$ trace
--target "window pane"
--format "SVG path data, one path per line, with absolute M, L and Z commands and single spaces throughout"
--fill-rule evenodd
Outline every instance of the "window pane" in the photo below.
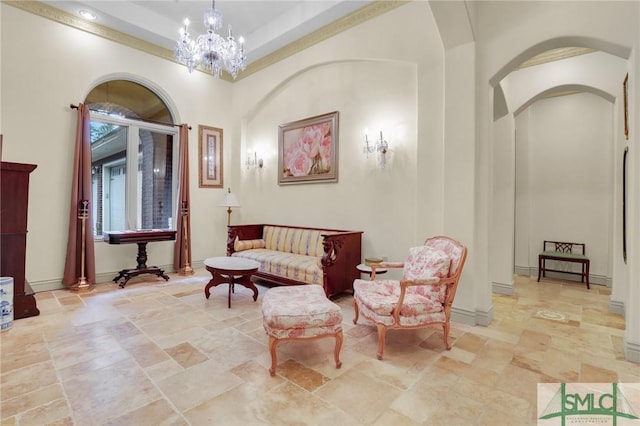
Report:
M 152 229 L 173 228 L 172 216 L 175 203 L 173 199 L 176 174 L 172 167 L 177 158 L 177 132 L 173 124 L 172 114 L 160 96 L 141 84 L 125 80 L 112 80 L 94 87 L 84 100 L 91 110 L 91 135 L 93 199 L 90 206 L 94 219 L 93 228 L 95 235 L 100 236 L 105 232 L 138 229 Z
M 92 205 L 94 222 L 93 227 L 95 235 L 101 235 L 105 231 L 121 230 L 126 229 L 126 163 L 128 127 L 96 121 L 91 121 L 91 136 L 93 201 Z
M 142 229 L 159 229 L 172 227 L 172 210 L 173 193 L 172 189 L 173 161 L 173 136 L 150 130 L 141 129 L 139 133 L 138 156 L 138 205 L 137 226 Z
M 86 97 L 85 102 L 92 109 L 114 114 L 119 114 L 126 117 L 165 123 L 169 124 L 173 124 L 173 120 L 168 108 L 162 99 L 155 93 L 149 89 L 135 82 L 124 80 L 113 80 L 101 84 L 95 87 Z

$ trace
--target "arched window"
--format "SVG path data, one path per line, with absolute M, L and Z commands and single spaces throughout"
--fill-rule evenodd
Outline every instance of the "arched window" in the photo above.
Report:
M 174 199 L 177 172 L 173 166 L 177 161 L 177 132 L 171 113 L 163 100 L 154 92 L 140 84 L 125 80 L 112 80 L 96 86 L 85 99 L 85 104 L 91 109 L 91 134 L 94 234 L 100 236 L 103 232 L 139 229 L 164 229 L 173 227 Z

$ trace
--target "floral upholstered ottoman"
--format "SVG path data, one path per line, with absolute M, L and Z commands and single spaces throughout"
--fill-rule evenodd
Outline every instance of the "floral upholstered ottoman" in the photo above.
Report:
M 269 337 L 269 347 L 272 361 L 270 370 L 270 374 L 274 377 L 277 364 L 276 345 L 282 341 L 309 340 L 334 336 L 336 340 L 334 352 L 334 357 L 337 369 L 341 367 L 339 355 L 343 339 L 342 322 L 343 318 L 341 308 L 327 298 L 322 287 L 317 285 L 298 285 L 294 286 L 275 287 L 268 290 L 263 299 L 262 305 L 263 325 Z

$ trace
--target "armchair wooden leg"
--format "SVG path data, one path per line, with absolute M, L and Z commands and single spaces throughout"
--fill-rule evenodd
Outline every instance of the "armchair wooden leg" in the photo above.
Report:
M 444 343 L 447 350 L 451 350 L 451 345 L 449 341 L 450 324 L 448 321 L 443 324 Z
M 341 348 L 343 341 L 343 335 L 342 331 L 338 332 L 335 337 L 336 339 L 334 353 L 334 357 L 337 370 L 341 367 L 342 363 L 339 358 L 339 356 Z
M 271 356 L 272 364 L 271 362 L 271 367 L 269 370 L 271 376 L 275 376 L 275 373 L 277 364 L 277 360 L 276 347 L 278 343 L 278 339 L 274 338 L 273 336 L 269 336 L 269 347 Z
M 377 356 L 378 360 L 382 360 L 383 358 L 383 354 L 384 350 L 385 342 L 386 327 L 382 324 L 377 324 L 378 336 L 378 349 Z
M 355 297 L 353 302 L 354 304 L 355 317 L 354 315 L 353 323 L 356 324 L 359 317 L 359 312 L 358 305 L 355 299 Z

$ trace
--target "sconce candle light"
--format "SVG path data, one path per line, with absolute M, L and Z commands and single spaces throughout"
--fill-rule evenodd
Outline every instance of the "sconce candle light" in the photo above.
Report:
M 369 154 L 376 153 L 378 154 L 378 162 L 380 167 L 384 168 L 386 164 L 386 155 L 388 151 L 388 142 L 384 139 L 382 130 L 380 130 L 379 135 L 379 139 L 374 142 L 376 143 L 370 143 L 368 139 L 368 135 L 365 129 L 365 141 L 363 149 L 363 153 L 365 153 L 367 159 Z
M 261 168 L 263 167 L 263 159 L 261 158 L 257 158 L 257 153 L 258 152 L 254 151 L 252 156 L 251 150 L 248 150 L 247 155 L 246 161 L 246 165 L 247 169 L 252 168 L 258 167 Z

